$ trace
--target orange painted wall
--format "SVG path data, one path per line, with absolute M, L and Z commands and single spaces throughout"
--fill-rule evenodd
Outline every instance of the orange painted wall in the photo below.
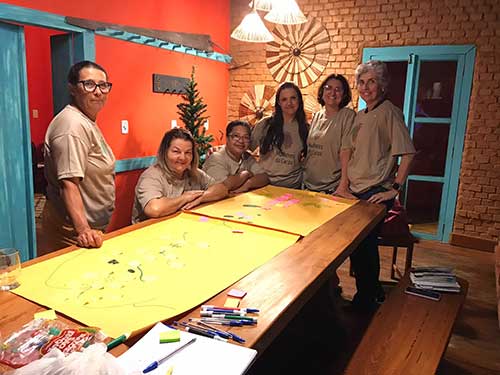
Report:
M 106 106 L 99 115 L 97 121 L 117 159 L 121 159 L 154 155 L 164 132 L 169 129 L 171 120 L 178 119 L 176 104 L 181 101 L 180 95 L 158 94 L 152 93 L 152 74 L 157 73 L 176 76 L 189 77 L 193 64 L 197 70 L 198 88 L 208 107 L 207 113 L 210 117 L 210 132 L 219 138 L 220 130 L 225 129 L 227 114 L 227 101 L 229 77 L 228 64 L 104 37 L 96 36 L 96 61 L 107 70 L 113 87 Z M 106 0 L 89 0 L 82 2 L 59 0 L 7 0 L 6 3 L 57 14 L 133 26 L 183 32 L 209 34 L 213 42 L 229 51 L 229 0 L 197 0 L 189 1 L 167 0 L 130 1 Z M 128 224 L 130 220 L 130 209 L 138 172 L 118 174 L 116 181 L 117 194 L 116 209 L 110 228 L 115 229 Z M 41 94 L 37 94 L 41 80 L 33 80 L 30 84 L 30 103 L 40 99 Z M 120 134 L 120 120 L 129 120 L 129 135 Z M 40 61 L 47 61 L 47 50 L 39 55 Z M 36 57 L 32 54 L 29 58 L 28 67 Z M 31 31 L 26 29 L 27 41 Z M 215 47 L 215 51 L 227 53 Z

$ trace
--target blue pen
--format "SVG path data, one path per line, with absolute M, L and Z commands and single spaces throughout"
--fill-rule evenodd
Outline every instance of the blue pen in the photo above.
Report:
M 210 325 L 202 321 L 196 321 L 197 324 L 203 326 L 212 330 L 216 332 L 220 335 L 224 335 L 222 334 L 229 336 L 228 338 L 230 338 L 239 343 L 241 343 L 245 342 L 245 339 L 242 338 L 231 332 L 218 330 L 217 328 Z
M 179 347 L 175 350 L 160 359 L 153 362 L 142 371 L 144 374 L 152 371 L 156 369 L 162 363 L 188 346 L 196 341 L 196 338 L 192 338 L 191 340 Z
M 220 311 L 226 313 L 244 313 L 242 312 L 251 313 L 256 313 L 260 312 L 260 310 L 255 308 L 227 308 L 219 307 L 208 305 L 203 305 L 201 308 L 202 312 L 203 310 L 210 311 Z
M 200 321 L 209 323 L 213 324 L 229 326 L 241 326 L 244 324 L 243 323 L 233 320 L 228 320 L 212 318 L 201 318 Z
M 242 311 L 237 310 L 235 313 L 235 310 L 229 310 L 213 308 L 205 308 L 200 311 L 204 312 L 208 312 L 224 314 L 246 314 L 244 313 L 246 312 Z
M 228 332 L 231 336 L 231 338 L 235 341 L 239 343 L 244 343 L 246 340 L 241 337 L 236 335 L 236 334 L 229 332 Z

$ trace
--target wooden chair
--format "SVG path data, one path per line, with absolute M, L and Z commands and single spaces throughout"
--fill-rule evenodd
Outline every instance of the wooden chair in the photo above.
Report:
M 383 246 L 392 247 L 393 251 L 392 257 L 391 272 L 391 280 L 399 280 L 402 276 L 402 274 L 397 267 L 397 257 L 399 248 L 406 248 L 406 253 L 404 273 L 411 269 L 414 245 L 419 240 L 410 233 L 409 236 L 401 237 L 379 236 L 378 241 L 379 246 Z
M 391 280 L 399 280 L 402 276 L 397 267 L 397 257 L 399 248 L 406 248 L 406 256 L 404 274 L 411 268 L 412 262 L 414 244 L 418 242 L 418 239 L 411 234 L 407 216 L 405 209 L 396 198 L 393 208 L 389 210 L 381 226 L 378 241 L 379 246 L 385 246 L 392 247 L 393 251 L 391 269 Z
M 411 268 L 414 245 L 419 240 L 411 234 L 405 209 L 396 198 L 393 208 L 389 210 L 380 227 L 380 232 L 378 238 L 378 245 L 383 246 L 392 247 L 393 251 L 391 269 L 391 279 L 398 281 L 402 276 L 402 274 L 397 267 L 397 260 L 398 250 L 402 248 L 406 249 L 405 268 L 403 273 L 405 273 Z M 350 271 L 350 275 L 355 276 L 351 266 Z

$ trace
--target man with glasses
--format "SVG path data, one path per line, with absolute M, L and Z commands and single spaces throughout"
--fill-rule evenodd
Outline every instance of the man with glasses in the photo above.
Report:
M 267 185 L 269 180 L 263 169 L 247 151 L 250 144 L 251 126 L 245 121 L 236 120 L 229 123 L 226 129 L 226 145 L 220 150 L 210 155 L 203 165 L 203 170 L 218 182 L 223 182 L 230 192 L 240 193 Z
M 92 61 L 82 61 L 71 66 L 68 76 L 68 86 L 72 102 L 54 117 L 47 130 L 44 143 L 45 163 L 45 173 L 47 180 L 47 200 L 43 213 L 43 228 L 48 247 L 39 251 L 38 255 L 74 244 L 86 248 L 101 247 L 103 240 L 103 232 L 108 224 L 114 208 L 115 196 L 114 176 L 115 158 L 111 149 L 105 140 L 96 122 L 97 116 L 104 106 L 112 87 L 105 69 Z

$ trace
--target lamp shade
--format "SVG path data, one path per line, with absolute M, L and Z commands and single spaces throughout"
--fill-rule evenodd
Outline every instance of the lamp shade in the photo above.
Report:
M 273 0 L 271 11 L 264 17 L 267 21 L 279 24 L 291 25 L 294 24 L 299 24 L 307 22 L 307 18 L 303 14 L 295 0 Z
M 254 0 L 250 2 L 249 5 L 251 8 L 253 5 L 254 2 L 255 4 L 255 8 L 258 10 L 269 12 L 271 9 L 273 0 Z
M 248 42 L 262 43 L 266 43 L 274 40 L 272 35 L 266 27 L 260 17 L 254 8 L 250 13 L 246 15 L 238 27 L 235 28 L 231 35 L 231 37 L 237 40 Z

